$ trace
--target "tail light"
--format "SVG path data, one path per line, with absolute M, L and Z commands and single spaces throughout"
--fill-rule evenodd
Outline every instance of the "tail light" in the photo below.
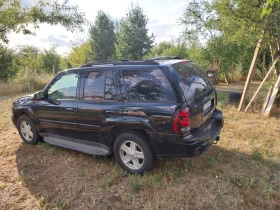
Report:
M 173 130 L 176 134 L 181 133 L 185 133 L 190 131 L 190 112 L 188 108 L 184 108 L 183 110 L 180 110 L 176 112 L 174 117 L 173 124 Z

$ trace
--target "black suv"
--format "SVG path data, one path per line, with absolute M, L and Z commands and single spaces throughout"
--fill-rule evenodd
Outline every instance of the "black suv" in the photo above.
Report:
M 123 61 L 107 63 L 89 63 L 78 68 L 65 71 L 58 74 L 43 90 L 32 95 L 17 99 L 13 104 L 12 119 L 24 143 L 35 144 L 42 139 L 47 143 L 91 154 L 104 156 L 113 154 L 122 168 L 129 172 L 142 174 L 152 168 L 156 158 L 191 156 L 202 153 L 208 146 L 218 141 L 220 132 L 223 126 L 223 117 L 221 111 L 216 109 L 217 99 L 215 88 L 207 78 L 206 72 L 192 61 L 181 59 L 170 59 L 166 60 L 155 59 L 143 61 Z

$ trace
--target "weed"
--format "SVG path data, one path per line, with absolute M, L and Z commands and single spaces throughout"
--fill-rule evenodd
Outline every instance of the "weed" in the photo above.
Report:
M 141 184 L 139 182 L 138 176 L 137 178 L 134 178 L 131 182 L 131 186 L 133 191 L 136 192 L 140 190 Z
M 179 167 L 177 167 L 175 173 L 177 176 L 181 176 L 182 174 L 182 169 Z
M 217 164 L 217 162 L 214 157 L 209 156 L 209 157 L 206 158 L 206 162 L 208 167 L 210 168 L 214 168 Z
M 81 167 L 80 166 L 77 170 L 78 175 L 84 177 L 86 174 L 86 169 Z
M 133 199 L 133 197 L 130 193 L 128 196 L 128 202 L 131 203 L 132 203 Z
M 193 169 L 192 162 L 193 161 L 189 159 L 183 162 L 184 168 L 189 170 L 192 169 Z
M 59 151 L 59 148 L 56 146 L 55 146 L 44 142 L 39 144 L 43 145 L 44 148 L 48 153 L 53 154 Z
M 46 201 L 44 197 L 42 196 L 41 196 L 38 201 L 38 206 L 42 208 L 44 208 L 46 205 Z
M 224 108 L 228 103 L 228 93 L 226 92 L 217 92 L 217 107 L 220 109 Z
M 263 155 L 261 151 L 257 148 L 255 148 L 252 152 L 252 158 L 256 160 L 261 161 L 263 159 Z
M 94 155 L 92 158 L 92 161 L 95 162 L 99 163 L 100 162 L 104 162 L 109 160 L 109 157 L 107 156 Z

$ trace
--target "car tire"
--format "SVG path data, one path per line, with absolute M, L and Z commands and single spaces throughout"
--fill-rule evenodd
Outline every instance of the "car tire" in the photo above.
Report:
M 20 135 L 22 139 L 25 143 L 34 145 L 38 143 L 41 139 L 41 138 L 35 128 L 34 124 L 31 119 L 27 116 L 26 115 L 21 115 L 17 121 L 17 127 Z
M 149 144 L 147 144 L 144 137 L 138 134 L 130 133 L 123 133 L 117 137 L 114 146 L 114 154 L 115 158 L 121 167 L 128 172 L 134 174 L 142 174 L 152 169 L 154 165 L 155 159 L 154 155 Z

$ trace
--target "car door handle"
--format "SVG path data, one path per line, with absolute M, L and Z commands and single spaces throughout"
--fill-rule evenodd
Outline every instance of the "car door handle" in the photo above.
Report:
M 116 115 L 116 112 L 112 110 L 108 110 L 104 112 L 106 113 L 104 114 L 109 115 Z
M 74 110 L 74 108 L 66 108 L 66 110 L 65 108 L 66 112 L 73 112 Z

